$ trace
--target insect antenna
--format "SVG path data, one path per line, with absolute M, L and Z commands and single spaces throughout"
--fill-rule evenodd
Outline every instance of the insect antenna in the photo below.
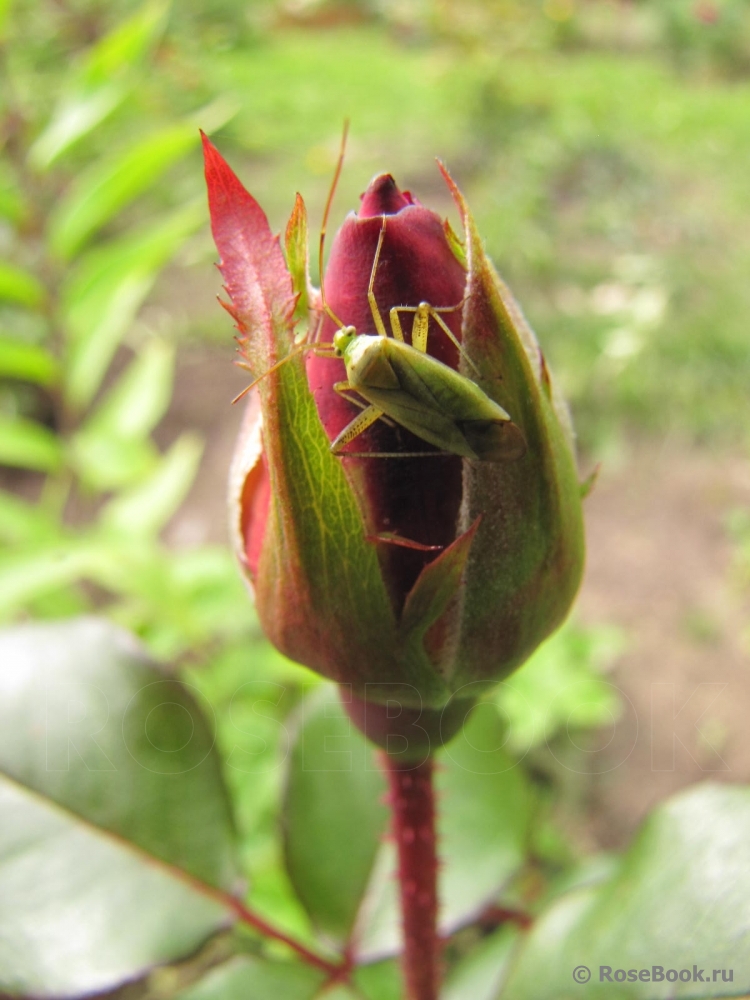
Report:
M 232 404 L 236 403 L 246 396 L 257 384 L 269 375 L 284 365 L 293 358 L 307 350 L 317 350 L 323 355 L 324 350 L 334 350 L 334 345 L 331 343 L 312 343 L 310 344 L 303 344 L 296 348 L 262 374 L 256 378 L 247 386 L 232 400 Z M 247 367 L 245 364 L 240 367 Z
M 324 250 L 326 233 L 330 211 L 337 186 L 342 171 L 344 160 L 349 128 L 349 120 L 345 118 L 338 159 L 332 182 L 325 205 L 320 234 L 319 249 L 319 263 L 321 302 L 324 311 L 341 329 L 345 324 L 338 318 L 326 301 L 324 286 Z

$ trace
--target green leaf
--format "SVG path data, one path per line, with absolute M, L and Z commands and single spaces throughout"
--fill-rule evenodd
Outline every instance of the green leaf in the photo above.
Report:
M 88 84 L 103 83 L 123 69 L 127 70 L 147 56 L 165 29 L 171 4 L 170 0 L 148 0 L 132 16 L 117 24 L 113 30 L 101 38 L 88 52 L 84 66 L 82 76 Z
M 23 418 L 0 418 L 0 465 L 5 465 L 46 472 L 53 472 L 61 467 L 63 459 L 63 444 L 51 430 L 33 421 Z
M 79 140 L 93 130 L 120 106 L 132 90 L 124 81 L 112 80 L 93 89 L 78 87 L 61 101 L 49 123 L 30 148 L 28 157 L 30 165 L 41 171 L 48 169 L 59 157 Z
M 237 876 L 233 822 L 209 723 L 189 690 L 150 663 L 129 634 L 92 618 L 58 624 L 23 626 L 0 634 L 0 723 L 0 796 L 3 820 L 0 830 L 0 991 L 43 997 L 75 996 L 109 989 L 160 963 L 190 954 L 203 940 L 230 919 L 229 911 L 213 891 L 230 889 Z
M 477 944 L 451 968 L 441 995 L 441 1000 L 496 1000 L 501 985 L 506 975 L 513 948 L 518 936 L 517 930 L 513 928 L 503 928 Z
M 603 884 L 568 892 L 546 912 L 528 936 L 501 995 L 511 1000 L 559 1000 L 594 997 L 639 1000 L 673 997 L 741 996 L 750 991 L 750 787 L 705 784 L 685 791 L 659 806 L 647 819 L 612 878 Z M 600 982 L 600 966 L 608 966 L 613 970 L 651 970 L 654 965 L 662 966 L 666 979 L 658 981 Z M 592 971 L 587 985 L 573 983 L 572 970 L 581 965 Z M 733 970 L 733 984 L 716 986 L 712 970 Z M 667 981 L 666 971 L 690 970 L 690 981 Z M 694 979 L 693 966 L 708 973 L 709 986 Z
M 72 439 L 70 447 L 70 460 L 84 486 L 93 491 L 119 490 L 140 482 L 152 472 L 158 461 L 158 451 L 151 441 L 120 439 L 102 434 L 86 433 L 81 431 Z
M 122 534 L 96 530 L 66 538 L 56 524 L 46 522 L 41 513 L 33 528 L 21 514 L 3 519 L 0 533 L 22 547 L 0 555 L 0 619 L 12 617 L 20 611 L 38 607 L 39 602 L 86 580 L 121 601 L 108 607 L 110 615 L 145 637 L 154 653 L 169 657 L 179 656 L 222 637 L 245 634 L 252 619 L 247 604 L 247 597 L 229 552 L 219 547 L 202 547 L 169 552 L 149 535 L 142 535 L 138 524 Z M 7 511 L 0 492 L 0 516 Z M 278 667 L 279 679 L 286 679 Z
M 132 323 L 143 302 L 153 287 L 156 275 L 156 270 L 144 271 L 139 265 L 127 271 L 123 270 L 119 275 L 112 274 L 104 287 L 96 290 L 108 293 L 101 313 L 91 317 L 92 321 L 84 336 L 72 343 L 66 371 L 66 396 L 71 405 L 80 410 L 90 403 L 99 387 L 109 365 L 122 338 Z
M 54 356 L 44 348 L 38 345 L 24 342 L 12 337 L 0 336 L 0 377 L 13 378 L 46 386 L 56 381 L 58 374 L 58 363 Z
M 90 132 L 120 106 L 131 91 L 135 75 L 133 71 L 143 60 L 164 29 L 169 4 L 160 0 L 146 4 L 132 16 L 117 26 L 90 49 L 81 68 L 77 71 L 48 124 L 29 150 L 29 164 L 40 170 L 46 170 L 76 142 Z
M 533 801 L 531 789 L 516 759 L 505 753 L 506 730 L 493 705 L 480 703 L 473 711 L 461 731 L 439 754 L 440 767 L 436 779 L 438 800 L 441 805 L 439 824 L 442 866 L 441 891 L 444 897 L 442 916 L 444 925 L 455 928 L 470 919 L 487 903 L 493 899 L 500 888 L 526 860 L 526 841 L 530 825 Z
M 7 165 L 0 162 L 0 218 L 8 221 L 14 226 L 18 226 L 27 214 L 28 210 L 28 205 L 13 176 Z
M 388 818 L 384 803 L 385 783 L 377 762 L 374 749 L 350 722 L 340 702 L 336 689 L 327 686 L 316 693 L 307 704 L 290 754 L 284 809 L 284 842 L 287 870 L 298 896 L 318 928 L 335 939 L 346 940 L 355 919 Z
M 348 986 L 341 984 L 337 984 L 321 993 L 320 998 L 326 1000 L 361 1000 L 360 995 Z
M 489 704 L 480 704 L 475 709 L 459 734 L 439 752 L 436 783 L 439 806 L 438 827 L 441 862 L 439 876 L 440 926 L 445 935 L 452 932 L 475 917 L 497 894 L 524 862 L 532 807 L 531 790 L 517 763 L 505 753 L 506 731 L 496 710 Z M 395 953 L 400 949 L 400 917 L 396 895 L 395 852 L 392 844 L 383 844 L 357 926 L 358 955 L 365 960 Z
M 117 533 L 146 536 L 158 533 L 176 511 L 187 494 L 197 472 L 204 444 L 196 435 L 186 432 L 173 444 L 149 478 L 142 484 L 110 501 L 101 512 L 100 523 L 104 529 Z
M 183 123 L 164 129 L 138 142 L 123 152 L 119 152 L 102 163 L 96 163 L 79 177 L 58 204 L 50 219 L 48 238 L 52 251 L 64 260 L 68 260 L 79 252 L 88 239 L 130 202 L 152 186 L 164 173 L 196 144 L 197 138 L 193 124 Z
M 107 395 L 85 426 L 93 432 L 122 439 L 142 438 L 148 436 L 165 414 L 171 398 L 175 353 L 173 344 L 154 338 L 147 343 Z
M 130 537 L 119 538 L 114 546 L 109 536 L 101 541 L 104 548 L 111 549 L 122 568 L 118 577 L 109 580 L 109 588 L 132 599 L 117 610 L 118 619 L 147 636 L 150 648 L 172 657 L 237 634 L 248 635 L 247 595 L 231 555 L 225 548 L 201 546 L 171 551 L 155 546 L 149 537 L 142 541 Z M 263 725 L 253 714 L 252 731 Z M 257 676 L 258 662 L 254 654 L 253 676 Z M 256 744 L 255 736 L 250 736 L 250 742 Z M 214 657 L 211 669 L 217 669 Z
M 188 204 L 144 228 L 139 229 L 88 254 L 73 269 L 63 289 L 63 316 L 69 344 L 69 358 L 66 367 L 66 398 L 74 408 L 81 409 L 88 405 L 95 394 L 121 340 L 131 325 L 141 305 L 153 286 L 157 274 L 187 238 L 205 220 L 205 206 L 197 201 Z
M 77 540 L 45 545 L 40 549 L 7 555 L 0 558 L 0 619 L 9 617 L 26 606 L 31 601 L 59 587 L 67 586 L 82 578 L 92 575 L 92 570 L 108 557 L 106 552 L 101 552 L 88 540 Z
M 4 43 L 5 41 L 8 22 L 13 0 L 0 0 L 0 43 Z
M 147 622 L 157 617 L 162 627 L 168 626 L 173 598 L 169 561 L 160 547 L 154 546 L 150 538 L 141 536 L 137 524 L 131 533 L 118 537 L 101 533 L 81 533 L 68 538 L 51 537 L 43 544 L 0 557 L 0 618 L 7 618 L 49 594 L 85 580 L 111 593 L 127 597 L 148 605 Z M 192 622 L 182 622 L 182 632 L 192 632 Z M 177 613 L 186 614 L 184 600 Z
M 290 755 L 284 822 L 286 865 L 297 893 L 316 924 L 336 939 L 346 938 L 357 910 L 355 936 L 358 958 L 368 961 L 398 952 L 400 945 L 400 914 L 396 897 L 395 854 L 392 843 L 382 841 L 387 819 L 382 803 L 387 788 L 373 750 L 346 716 L 335 688 L 327 686 L 308 701 Z M 439 813 L 441 929 L 447 934 L 471 919 L 491 900 L 525 860 L 525 846 L 532 805 L 530 790 L 518 765 L 504 753 L 505 732 L 497 711 L 489 703 L 476 708 L 465 728 L 449 746 L 440 751 L 437 778 Z
M 56 534 L 56 526 L 43 509 L 10 493 L 0 490 L 0 541 L 10 544 L 29 545 L 42 540 L 47 540 Z
M 282 962 L 243 956 L 234 959 L 212 971 L 195 985 L 177 994 L 176 1000 L 268 1000 L 273 997 L 282 1000 L 312 1000 L 317 996 L 325 977 L 321 972 L 298 963 Z
M 398 961 L 393 959 L 383 961 L 360 966 L 355 971 L 354 979 L 357 986 L 368 1000 L 402 1000 L 402 978 Z
M 0 300 L 32 308 L 37 308 L 43 303 L 46 297 L 46 290 L 39 280 L 31 273 L 21 268 L 6 262 L 0 262 Z
M 174 347 L 165 341 L 154 339 L 148 342 L 71 442 L 71 457 L 84 483 L 95 490 L 115 489 L 130 485 L 148 474 L 156 463 L 157 453 L 148 436 L 164 415 L 170 402 L 174 364 Z

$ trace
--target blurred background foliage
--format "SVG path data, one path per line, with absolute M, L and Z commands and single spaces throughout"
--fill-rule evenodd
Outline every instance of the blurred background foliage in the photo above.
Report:
M 351 140 L 333 214 L 340 220 L 374 173 L 386 168 L 426 203 L 450 215 L 453 211 L 432 160 L 440 155 L 469 198 L 492 257 L 522 303 L 571 402 L 586 462 L 617 454 L 623 440 L 649 435 L 737 450 L 748 446 L 750 230 L 745 223 L 750 196 L 750 5 L 744 0 L 258 0 L 211 0 L 170 6 L 167 0 L 1 0 L 0 13 L 0 621 L 70 616 L 94 609 L 135 631 L 156 655 L 173 661 L 214 707 L 255 905 L 304 937 L 312 931 L 289 885 L 275 826 L 282 781 L 278 763 L 281 723 L 318 680 L 272 651 L 261 637 L 221 530 L 194 544 L 168 544 L 164 532 L 192 488 L 205 448 L 198 417 L 177 429 L 168 422 L 177 360 L 196 348 L 229 357 L 230 325 L 218 310 L 197 137 L 199 126 L 211 135 L 280 230 L 299 190 L 306 196 L 315 232 L 334 166 L 343 118 L 352 118 Z M 545 748 L 576 731 L 581 754 L 589 731 L 618 714 L 618 702 L 604 676 L 625 641 L 615 631 L 571 625 L 550 641 L 496 697 L 515 751 L 541 789 L 534 851 L 552 874 L 575 862 L 580 852 L 551 821 L 556 801 L 579 794 Z M 747 518 L 736 518 L 740 550 L 750 552 Z M 224 482 L 216 481 L 212 511 L 222 520 Z M 587 698 L 569 704 L 550 693 L 585 690 Z M 232 767 L 232 754 L 252 754 L 253 768 Z

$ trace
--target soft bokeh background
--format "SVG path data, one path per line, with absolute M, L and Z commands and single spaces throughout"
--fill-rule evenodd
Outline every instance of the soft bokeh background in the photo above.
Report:
M 0 612 L 4 621 L 70 615 L 95 607 L 137 631 L 156 653 L 175 662 L 219 710 L 221 740 L 275 761 L 277 725 L 316 679 L 271 651 L 260 638 L 226 543 L 224 485 L 241 409 L 229 404 L 246 379 L 232 364 L 232 324 L 215 303 L 219 283 L 205 206 L 196 128 L 206 129 L 268 213 L 274 230 L 282 229 L 299 190 L 317 232 L 345 117 L 351 118 L 351 139 L 333 213 L 335 227 L 375 172 L 388 170 L 425 203 L 457 220 L 433 160 L 443 158 L 469 199 L 491 254 L 531 320 L 574 411 L 584 474 L 602 462 L 598 486 L 587 502 L 590 565 L 574 620 L 499 697 L 515 744 L 550 803 L 547 821 L 539 823 L 537 851 L 551 861 L 624 845 L 648 808 L 674 789 L 704 777 L 750 781 L 747 581 L 750 576 L 749 404 L 750 364 L 750 5 L 742 0 L 544 0 L 330 0 L 201 0 L 173 5 L 112 0 L 4 0 L 2 18 L 0 215 Z M 270 764 L 253 774 L 230 769 L 256 904 L 291 927 L 305 928 L 284 883 L 274 831 L 280 772 Z

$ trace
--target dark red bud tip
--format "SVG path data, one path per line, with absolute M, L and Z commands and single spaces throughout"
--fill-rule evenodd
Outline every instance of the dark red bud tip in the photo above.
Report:
M 391 174 L 381 174 L 374 178 L 361 198 L 361 206 L 358 214 L 359 218 L 366 218 L 384 215 L 392 215 L 397 213 L 407 206 L 415 204 L 415 200 L 409 192 L 401 192 Z

